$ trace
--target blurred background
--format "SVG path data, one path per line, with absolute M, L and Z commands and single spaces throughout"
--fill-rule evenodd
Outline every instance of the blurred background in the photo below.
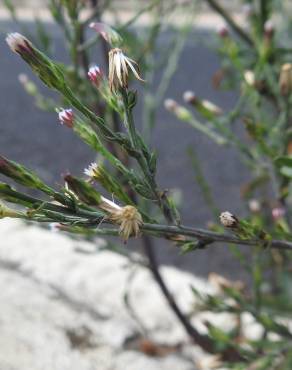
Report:
M 1 82 L 1 97 L 0 105 L 2 113 L 0 143 L 2 155 L 20 162 L 37 171 L 43 179 L 54 185 L 62 183 L 62 174 L 69 172 L 78 175 L 94 158 L 92 152 L 69 130 L 59 125 L 56 114 L 52 112 L 40 111 L 26 93 L 17 79 L 21 73 L 27 74 L 39 85 L 43 93 L 50 96 L 51 93 L 36 80 L 26 65 L 8 50 L 5 40 L 5 33 L 21 29 L 21 25 L 12 20 L 6 8 L 1 4 L 1 38 L 0 42 L 1 56 L 0 64 Z M 205 226 L 207 222 L 214 221 L 204 201 L 201 191 L 196 182 L 186 148 L 194 147 L 202 164 L 204 174 L 209 182 L 220 210 L 227 209 L 240 215 L 242 210 L 238 185 L 243 184 L 248 177 L 244 167 L 240 167 L 236 151 L 216 146 L 206 137 L 180 122 L 164 108 L 162 103 L 157 112 L 157 123 L 152 134 L 152 146 L 158 149 L 159 155 L 158 166 L 159 182 L 162 187 L 175 190 L 181 199 L 183 222 L 188 225 Z M 192 30 L 188 33 L 178 60 L 177 69 L 170 82 L 165 93 L 165 99 L 170 97 L 181 103 L 183 94 L 187 90 L 192 90 L 201 97 L 210 100 L 225 110 L 232 109 L 237 97 L 235 93 L 215 90 L 211 79 L 221 66 L 214 50 L 214 40 L 217 36 L 217 32 L 224 24 L 221 18 L 213 14 L 205 4 L 199 3 L 197 12 L 188 21 Z M 241 274 L 237 264 L 225 247 L 200 251 L 194 255 L 180 256 L 178 252 L 163 242 L 159 242 L 157 246 L 159 251 L 158 256 L 162 263 L 174 265 L 187 270 L 196 275 L 207 276 L 210 271 L 219 271 L 231 276 Z M 52 38 L 53 52 L 54 58 L 68 63 L 68 53 L 64 46 L 64 39 L 62 31 L 52 20 L 45 1 L 15 1 L 18 18 L 30 33 L 35 33 L 34 18 L 39 17 Z M 120 18 L 126 20 L 141 6 L 143 2 L 115 1 L 111 3 Z M 183 15 L 178 13 L 168 21 L 173 23 L 160 34 L 158 41 L 162 45 L 171 41 L 176 24 L 180 25 Z M 145 14 L 135 22 L 136 32 L 143 34 L 143 30 L 150 22 L 149 15 Z M 227 1 L 229 7 L 234 13 L 237 20 L 242 21 L 242 10 L 237 1 Z M 104 62 L 98 45 L 94 56 L 96 63 L 103 65 Z M 137 121 L 141 121 L 143 107 L 139 104 L 136 114 Z M 112 19 L 113 15 L 109 9 L 104 15 L 105 20 Z M 157 80 L 164 70 L 163 65 L 157 73 Z M 135 249 L 139 248 L 139 242 L 135 242 Z
M 121 253 L 121 245 L 126 253 L 133 252 L 132 260 L 140 260 L 143 255 L 142 242 L 138 239 L 123 245 L 118 239 L 110 239 L 109 245 L 99 237 L 94 244 L 34 225 L 27 227 L 23 223 L 3 220 L 0 225 L 0 305 L 2 314 L 0 321 L 0 370 L 138 370 L 191 370 L 212 369 L 204 363 L 206 355 L 189 341 L 184 330 L 163 298 L 151 276 L 142 268 L 133 267 Z M 206 203 L 188 152 L 190 148 L 195 151 L 205 177 L 211 188 L 219 211 L 229 210 L 240 216 L 244 215 L 241 201 L 240 186 L 250 179 L 235 150 L 217 146 L 205 136 L 177 119 L 165 109 L 164 100 L 170 98 L 184 105 L 183 94 L 189 90 L 214 103 L 226 111 L 232 109 L 238 98 L 236 91 L 218 90 L 214 85 L 214 78 L 220 69 L 220 62 L 216 52 L 219 31 L 224 27 L 224 22 L 208 8 L 204 1 L 196 1 L 191 16 L 178 10 L 185 5 L 185 0 L 178 0 L 175 4 L 178 8 L 160 24 L 152 62 L 157 72 L 152 75 L 148 90 L 137 84 L 139 99 L 135 112 L 136 121 L 142 131 L 147 96 L 161 90 L 160 103 L 155 113 L 156 117 L 150 136 L 151 145 L 158 150 L 158 184 L 174 194 L 182 211 L 183 224 L 198 227 L 205 227 L 212 222 L 217 222 Z M 0 138 L 1 155 L 21 163 L 38 173 L 48 184 L 57 187 L 63 185 L 63 175 L 68 172 L 81 177 L 84 170 L 95 158 L 95 154 L 66 127 L 59 124 L 55 109 L 39 109 L 34 98 L 26 92 L 21 81 L 31 78 L 45 98 L 56 100 L 55 106 L 60 106 L 57 96 L 42 85 L 18 56 L 10 52 L 5 40 L 7 32 L 21 32 L 37 43 L 40 35 L 52 58 L 64 63 L 70 63 L 70 55 L 64 36 L 64 30 L 53 19 L 47 5 L 57 3 L 37 0 L 0 2 L 0 109 L 1 113 Z M 193 286 L 205 293 L 215 288 L 204 280 L 212 272 L 220 273 L 227 277 L 248 281 L 248 277 L 226 245 L 212 247 L 183 256 L 175 246 L 165 241 L 155 241 L 153 245 L 165 279 L 182 310 L 187 312 L 195 300 L 188 287 Z M 102 21 L 113 25 L 126 23 L 151 3 L 147 1 L 109 0 L 109 5 L 102 14 Z M 150 12 L 142 12 L 129 28 L 138 38 L 145 39 L 154 23 Z M 222 2 L 240 24 L 245 24 L 241 2 L 227 0 Z M 91 60 L 106 70 L 103 44 L 98 42 L 92 51 Z M 172 66 L 163 61 L 163 49 L 176 49 Z M 240 122 L 235 128 L 242 140 L 246 140 Z M 85 29 L 85 39 L 92 37 L 92 31 Z M 149 337 L 164 345 L 154 346 Z M 118 248 L 119 254 L 107 252 Z M 168 81 L 161 87 L 162 78 Z M 141 67 L 141 75 L 148 77 Z M 161 2 L 167 7 L 168 1 Z

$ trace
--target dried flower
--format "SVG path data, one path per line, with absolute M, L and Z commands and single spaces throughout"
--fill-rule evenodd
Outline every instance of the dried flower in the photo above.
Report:
M 226 211 L 220 214 L 220 221 L 223 226 L 227 228 L 233 228 L 237 226 L 239 222 L 237 218 L 231 213 L 227 211 Z
M 15 32 L 13 33 L 9 33 L 6 38 L 6 41 L 11 50 L 16 53 L 20 54 L 27 53 L 31 53 L 33 52 L 33 48 L 32 44 L 29 40 L 19 33 Z
M 98 33 L 112 46 L 119 46 L 122 40 L 121 36 L 112 28 L 106 24 L 98 22 L 93 22 L 88 26 L 93 29 Z
M 72 109 L 64 109 L 60 111 L 59 110 L 58 117 L 60 122 L 63 126 L 63 124 L 70 128 L 74 127 L 73 126 L 74 120 L 74 114 Z
M 121 49 L 116 48 L 109 51 L 109 84 L 111 92 L 117 92 L 120 88 L 124 89 L 128 87 L 129 68 L 130 68 L 135 77 L 140 81 L 145 81 L 139 76 L 139 71 L 138 64 L 133 60 L 124 55 Z
M 101 69 L 96 65 L 90 68 L 88 72 L 88 76 L 91 82 L 98 88 L 103 78 L 103 73 Z
M 138 237 L 140 229 L 143 223 L 142 217 L 138 210 L 133 206 L 128 205 L 123 207 L 118 206 L 118 205 L 102 196 L 101 197 L 101 201 L 98 207 L 109 213 L 109 217 L 111 221 L 119 225 L 120 225 L 119 231 L 121 236 L 122 236 L 123 240 L 127 241 L 131 235 Z
M 285 96 L 289 95 L 292 91 L 292 64 L 290 63 L 285 63 L 281 68 L 279 82 L 280 91 L 283 96 Z

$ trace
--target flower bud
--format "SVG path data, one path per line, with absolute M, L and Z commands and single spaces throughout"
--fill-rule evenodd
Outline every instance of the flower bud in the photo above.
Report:
M 103 78 L 103 74 L 100 68 L 96 65 L 90 68 L 88 72 L 88 77 L 93 84 L 94 85 L 97 87 L 99 87 L 101 82 Z
M 271 39 L 273 37 L 274 33 L 274 24 L 272 20 L 267 20 L 264 25 L 264 35 L 267 39 Z
M 38 189 L 50 195 L 54 194 L 54 190 L 49 187 L 33 172 L 29 170 L 23 166 L 0 155 L 0 173 L 12 179 L 18 183 L 27 187 L 31 188 Z
M 227 27 L 225 26 L 227 25 L 222 25 L 217 31 L 217 35 L 222 38 L 223 38 L 223 39 L 228 37 L 229 35 L 229 31 Z
M 280 73 L 279 84 L 281 94 L 284 96 L 290 95 L 292 91 L 292 64 L 290 63 L 284 63 L 286 64 L 282 65 Z
M 99 182 L 103 187 L 105 189 L 111 194 L 128 204 L 131 203 L 131 200 L 125 191 L 124 191 L 122 186 L 111 175 L 106 169 L 105 167 L 96 163 L 91 163 L 84 171 L 85 174 L 90 177 L 91 180 L 95 180 Z
M 120 45 L 122 40 L 121 36 L 112 28 L 106 24 L 97 22 L 93 22 L 88 26 L 93 29 L 103 37 L 105 41 L 106 41 L 113 47 L 115 47 Z
M 49 59 L 46 55 L 42 53 L 27 39 L 22 35 L 18 33 L 11 33 L 6 36 L 6 41 L 11 50 L 16 53 L 20 55 L 21 57 L 31 68 L 38 76 L 48 87 L 53 88 L 59 91 L 64 91 L 65 81 L 63 73 L 58 64 Z M 66 90 L 67 94 L 69 92 Z
M 19 82 L 20 82 L 28 94 L 32 95 L 33 96 L 37 95 L 38 92 L 37 87 L 28 77 L 26 74 L 20 74 L 18 77 Z
M 14 218 L 20 218 L 24 216 L 22 213 L 9 208 L 1 202 L 0 203 L 0 218 L 7 218 L 5 217 Z
M 29 40 L 19 33 L 15 32 L 13 33 L 9 33 L 6 38 L 6 41 L 8 45 L 12 51 L 21 55 L 24 53 L 33 54 L 33 48 L 32 44 Z
M 239 222 L 239 220 L 231 213 L 227 211 L 226 211 L 220 214 L 220 221 L 223 226 L 227 228 L 234 228 L 238 226 Z
M 281 219 L 285 216 L 285 212 L 286 213 L 284 208 L 279 206 L 280 207 L 274 207 L 272 210 L 272 216 L 275 222 Z
M 74 123 L 74 114 L 72 109 L 61 109 L 63 110 L 59 111 L 58 116 L 60 123 L 65 125 L 69 128 L 72 128 Z
M 99 205 L 101 201 L 101 197 L 100 193 L 96 190 L 89 184 L 87 182 L 72 176 L 68 173 L 64 178 L 65 181 L 67 186 L 80 200 L 86 204 L 91 205 L 97 206 Z
M 172 113 L 175 112 L 176 108 L 178 107 L 178 103 L 175 100 L 171 99 L 167 99 L 164 101 L 164 105 L 165 109 Z
M 255 85 L 255 75 L 253 71 L 248 70 L 244 72 L 244 79 L 248 86 L 254 87 Z
M 197 100 L 196 97 L 195 93 L 192 91 L 185 91 L 183 95 L 183 99 L 186 103 L 190 104 L 194 104 L 196 101 Z
M 260 212 L 261 208 L 261 206 L 260 202 L 256 199 L 251 199 L 248 204 L 249 208 L 252 213 L 256 213 Z

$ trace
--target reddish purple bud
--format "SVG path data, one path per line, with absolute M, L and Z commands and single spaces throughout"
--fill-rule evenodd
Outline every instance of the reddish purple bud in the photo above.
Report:
M 225 26 L 221 26 L 217 31 L 218 36 L 222 38 L 225 38 L 229 36 L 229 31 L 227 27 Z
M 93 84 L 98 88 L 103 78 L 103 73 L 101 69 L 96 65 L 92 67 L 91 67 L 88 72 L 88 77 Z
M 71 128 L 73 127 L 74 119 L 74 114 L 72 109 L 62 109 L 58 114 L 59 120 L 61 124 L 65 124 L 67 127 Z
M 275 222 L 276 221 L 277 221 L 285 216 L 285 209 L 282 207 L 276 207 L 272 209 L 272 216 Z
M 31 53 L 33 52 L 33 48 L 31 42 L 26 38 L 22 35 L 19 33 L 15 32 L 13 33 L 9 33 L 6 38 L 6 41 L 11 50 L 16 53 L 20 54 L 27 53 Z

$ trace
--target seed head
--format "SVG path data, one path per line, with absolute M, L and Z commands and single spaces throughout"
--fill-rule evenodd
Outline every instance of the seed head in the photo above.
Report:
M 140 229 L 143 223 L 142 217 L 138 210 L 133 206 L 128 205 L 123 207 L 121 207 L 118 205 L 102 196 L 100 203 L 98 207 L 109 213 L 109 219 L 114 223 L 120 225 L 119 231 L 121 236 L 122 236 L 123 240 L 127 241 L 131 235 L 138 237 Z
M 220 221 L 223 226 L 227 228 L 233 228 L 237 226 L 239 222 L 237 218 L 231 213 L 227 211 L 226 211 L 220 214 Z
M 93 84 L 98 88 L 103 78 L 103 73 L 100 68 L 96 65 L 90 68 L 88 72 L 88 77 Z
M 62 125 L 64 124 L 65 125 L 70 128 L 72 128 L 74 123 L 74 114 L 72 109 L 62 109 L 58 114 L 59 120 Z
M 140 214 L 137 209 L 133 206 L 128 205 L 113 213 L 110 218 L 114 222 L 120 225 L 120 234 L 125 241 L 128 240 L 131 235 L 137 237 L 139 234 L 140 227 L 143 223 L 142 218 Z
M 109 87 L 112 92 L 117 92 L 120 88 L 125 90 L 128 86 L 129 73 L 129 69 L 131 70 L 137 80 L 145 82 L 139 75 L 139 68 L 137 63 L 123 54 L 122 50 L 118 48 L 115 48 L 109 51 Z

